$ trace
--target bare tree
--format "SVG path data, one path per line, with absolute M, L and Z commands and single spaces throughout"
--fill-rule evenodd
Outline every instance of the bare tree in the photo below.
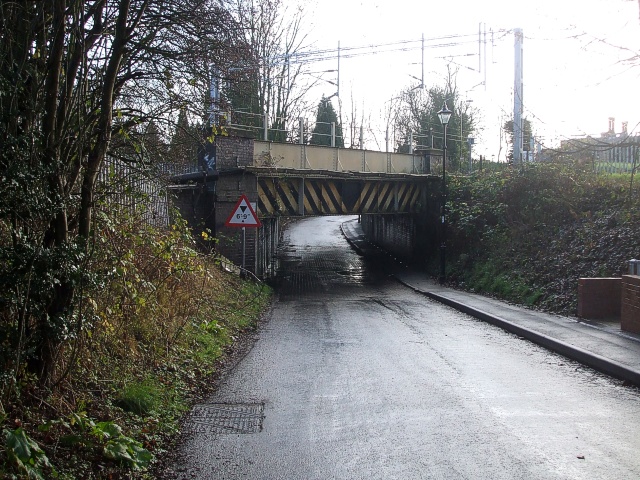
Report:
M 114 138 L 127 142 L 149 129 L 143 128 L 152 117 L 163 121 L 171 104 L 182 103 L 180 91 L 201 81 L 193 73 L 194 58 L 208 65 L 225 56 L 225 49 L 232 38 L 233 22 L 220 2 L 214 0 L 30 0 L 18 2 L 4 0 L 0 5 L 0 170 L 4 178 L 0 188 L 0 246 L 3 259 L 0 276 L 7 301 L 1 302 L 3 330 L 11 332 L 18 365 L 29 351 L 29 366 L 45 386 L 55 382 L 56 360 L 66 344 L 85 330 L 85 319 L 78 307 L 85 286 L 98 281 L 83 268 L 90 257 L 98 175 L 107 155 L 114 150 Z
M 306 110 L 305 94 L 318 81 L 304 75 L 309 69 L 304 60 L 304 53 L 308 49 L 307 34 L 303 32 L 304 12 L 301 7 L 286 8 L 284 0 L 237 0 L 234 9 L 236 18 L 242 29 L 247 50 L 243 59 L 232 69 L 236 74 L 230 73 L 228 77 L 231 83 L 237 82 L 235 93 L 231 96 L 238 100 L 237 86 L 252 84 L 256 90 L 242 93 L 258 96 L 253 104 L 254 113 L 268 118 L 271 139 L 283 141 L 290 136 L 288 130 L 292 120 Z
M 456 72 L 449 69 L 444 86 L 433 86 L 427 89 L 422 89 L 418 87 L 408 87 L 398 95 L 393 112 L 393 126 L 394 138 L 397 151 L 408 153 L 411 139 L 422 146 L 431 147 L 442 145 L 442 127 L 437 114 L 446 102 L 447 106 L 453 113 L 449 121 L 447 135 L 448 155 L 452 160 L 450 164 L 455 169 L 464 155 L 467 137 L 469 133 L 475 131 L 475 113 L 473 108 L 458 95 L 456 80 Z M 432 135 L 438 141 L 432 143 Z
M 347 118 L 345 122 L 348 126 L 349 134 L 349 148 L 363 148 L 361 142 L 360 133 L 364 126 L 364 111 L 359 112 L 353 94 L 353 90 L 351 90 L 349 99 L 350 103 L 350 111 L 346 116 Z

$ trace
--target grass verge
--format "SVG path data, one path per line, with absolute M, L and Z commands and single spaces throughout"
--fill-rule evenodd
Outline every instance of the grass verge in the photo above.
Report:
M 0 400 L 0 420 L 3 440 L 0 444 L 0 478 L 122 479 L 155 479 L 154 469 L 176 439 L 181 420 L 195 402 L 211 393 L 226 358 L 254 332 L 271 299 L 271 289 L 262 282 L 244 279 L 223 269 L 216 255 L 199 253 L 185 225 L 179 223 L 168 231 L 160 231 L 131 219 L 105 224 L 91 269 L 102 274 L 100 287 L 83 292 L 85 327 L 66 343 L 57 356 L 58 379 L 52 387 L 44 388 L 23 369 L 8 372 Z

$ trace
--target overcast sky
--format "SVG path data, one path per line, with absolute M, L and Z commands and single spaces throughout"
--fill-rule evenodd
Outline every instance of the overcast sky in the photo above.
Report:
M 481 131 L 475 153 L 498 159 L 500 126 L 513 113 L 514 53 L 514 28 L 522 28 L 524 36 L 524 111 L 544 145 L 557 146 L 562 139 L 585 134 L 598 135 L 607 129 L 608 117 L 615 117 L 618 132 L 622 121 L 628 121 L 630 130 L 640 133 L 640 97 L 637 87 L 640 67 L 624 60 L 633 57 L 640 48 L 640 28 L 638 2 L 634 0 L 496 0 L 394 1 L 318 0 L 305 3 L 310 34 L 315 49 L 336 48 L 339 40 L 343 55 L 340 66 L 340 94 L 343 112 L 351 110 L 351 96 L 359 108 L 378 123 L 367 137 L 366 148 L 384 147 L 384 105 L 402 89 L 412 84 L 422 75 L 420 37 L 425 36 L 425 86 L 443 85 L 448 63 L 458 68 L 458 87 L 462 98 L 470 100 L 479 111 Z M 356 51 L 365 54 L 346 59 L 349 47 L 394 44 L 385 48 L 373 48 Z M 319 70 L 336 68 L 338 62 L 334 59 L 317 65 Z M 319 94 L 331 95 L 335 88 L 327 82 Z M 482 29 L 482 44 L 478 45 L 478 27 Z M 398 41 L 419 41 L 397 46 Z M 486 56 L 484 40 L 485 28 L 487 32 Z M 329 73 L 324 78 L 335 80 Z M 383 54 L 384 49 L 396 51 Z M 397 50 L 406 45 L 406 51 Z

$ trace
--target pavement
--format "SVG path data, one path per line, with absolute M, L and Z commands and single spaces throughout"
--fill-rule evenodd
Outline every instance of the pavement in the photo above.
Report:
M 425 273 L 408 270 L 394 274 L 397 280 L 415 291 L 483 321 L 490 323 L 550 350 L 581 363 L 601 372 L 640 387 L 640 336 L 620 330 L 620 321 L 611 322 L 589 321 L 574 317 L 562 316 L 538 311 L 480 295 L 459 290 L 441 285 L 433 279 L 429 278 Z M 374 252 L 379 253 L 379 248 L 368 242 L 357 219 L 342 223 L 342 232 L 351 245 L 363 255 Z

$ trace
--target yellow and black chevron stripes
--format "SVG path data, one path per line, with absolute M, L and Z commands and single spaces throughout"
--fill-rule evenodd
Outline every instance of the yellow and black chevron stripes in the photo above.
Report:
M 397 196 L 399 205 L 399 211 L 405 212 L 414 210 L 420 199 L 420 195 L 421 191 L 417 184 L 398 184 L 398 192 Z
M 271 215 L 278 214 L 288 216 L 294 216 L 299 215 L 299 197 L 298 184 L 301 182 L 291 179 L 283 179 L 264 177 L 258 177 L 258 196 L 259 200 L 258 205 L 259 215 Z
M 381 180 L 351 180 L 320 178 L 296 178 L 258 177 L 259 214 L 263 216 L 278 215 L 290 216 L 347 214 L 388 213 L 407 213 L 415 210 L 422 191 L 427 187 L 424 183 Z

